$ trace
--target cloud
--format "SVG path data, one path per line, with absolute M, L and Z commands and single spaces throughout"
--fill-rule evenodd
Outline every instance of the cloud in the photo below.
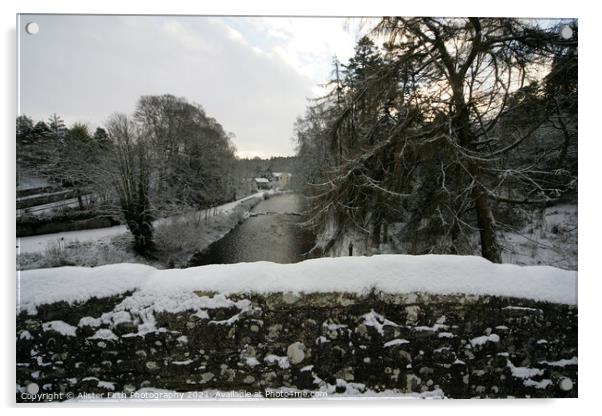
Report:
M 285 62 L 294 70 L 318 83 L 324 82 L 329 75 L 331 63 L 335 55 L 341 60 L 347 60 L 353 53 L 355 43 L 354 34 L 344 28 L 346 19 L 338 18 L 301 18 L 279 17 L 277 18 L 248 18 L 249 23 L 265 36 L 270 39 L 273 44 L 271 52 Z
M 63 116 L 68 123 L 83 121 L 93 125 L 100 125 L 115 111 L 131 113 L 140 95 L 170 93 L 200 104 L 229 131 L 235 134 L 234 141 L 241 155 L 281 155 L 294 153 L 294 145 L 291 140 L 295 118 L 304 112 L 308 98 L 320 93 L 318 85 L 328 79 L 332 57 L 348 58 L 353 53 L 354 35 L 346 31 L 344 19 L 302 18 L 239 18 L 155 16 L 82 16 L 35 15 L 21 19 L 21 81 L 20 86 L 21 112 L 40 120 L 55 112 Z M 41 26 L 40 35 L 24 36 L 23 26 L 33 18 Z
M 166 20 L 161 26 L 162 31 L 168 36 L 180 43 L 184 48 L 203 53 L 209 53 L 213 51 L 212 47 L 203 39 L 194 33 L 180 22 L 172 20 Z

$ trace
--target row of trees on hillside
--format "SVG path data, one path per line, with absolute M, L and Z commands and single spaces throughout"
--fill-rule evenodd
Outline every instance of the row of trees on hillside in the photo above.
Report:
M 400 239 L 406 243 L 405 252 L 471 254 L 475 253 L 475 235 L 481 255 L 494 262 L 501 262 L 501 248 L 498 238 L 499 231 L 519 224 L 522 210 L 577 196 L 577 25 L 575 21 L 563 22 L 573 34 L 569 39 L 561 38 L 559 27 L 540 27 L 533 21 L 493 18 L 383 18 L 369 35 L 358 42 L 354 56 L 346 66 L 334 62 L 334 74 L 328 95 L 312 103 L 296 126 L 301 171 L 310 203 L 310 224 L 320 237 L 321 248 L 329 251 L 350 240 L 362 240 L 369 246 L 377 246 L 387 238 L 389 223 L 403 223 Z
M 258 157 L 252 158 L 238 158 L 236 164 L 236 170 L 239 177 L 244 178 L 253 178 L 265 172 L 287 172 L 291 173 L 295 171 L 297 167 L 296 164 L 296 156 L 274 156 L 267 159 L 263 159 Z
M 99 128 L 91 135 L 85 125 L 77 123 L 67 129 L 58 117 L 49 123 L 35 122 L 24 115 L 17 119 L 17 159 L 18 174 L 30 173 L 48 178 L 64 187 L 74 187 L 82 193 L 93 193 L 99 201 L 104 201 L 105 209 L 119 211 L 133 235 L 135 248 L 142 253 L 149 253 L 153 247 L 153 218 L 177 213 L 190 208 L 201 209 L 229 200 L 233 197 L 235 180 L 232 176 L 232 168 L 235 162 L 235 150 L 230 136 L 216 120 L 206 115 L 201 106 L 171 95 L 141 96 L 133 115 L 113 114 L 108 120 L 104 128 Z
M 69 171 L 71 167 L 80 163 L 79 156 L 84 156 L 83 152 L 77 150 L 82 145 L 89 145 L 91 149 L 101 149 L 110 143 L 105 129 L 98 127 L 92 135 L 87 126 L 81 123 L 74 123 L 71 127 L 67 128 L 61 117 L 53 113 L 48 122 L 42 121 L 34 122 L 31 118 L 25 115 L 18 116 L 16 122 L 16 145 L 17 163 L 20 173 L 36 175 L 45 177 L 56 183 L 68 182 L 72 176 Z

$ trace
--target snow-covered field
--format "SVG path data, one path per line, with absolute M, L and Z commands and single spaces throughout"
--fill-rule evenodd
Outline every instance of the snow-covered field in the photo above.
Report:
M 523 298 L 567 304 L 577 304 L 577 273 L 547 266 L 519 266 L 507 264 L 495 264 L 476 256 L 429 255 L 421 256 L 396 255 L 381 255 L 369 257 L 351 257 L 314 259 L 292 264 L 281 264 L 266 262 L 242 263 L 227 265 L 212 265 L 182 269 L 159 270 L 147 265 L 124 263 L 91 268 L 67 267 L 19 271 L 17 309 L 33 312 L 41 304 L 63 301 L 72 302 L 113 295 L 135 290 L 131 301 L 174 309 L 187 308 L 200 300 L 192 295 L 194 291 L 214 291 L 224 295 L 235 293 L 304 292 L 335 292 L 364 293 L 372 289 L 388 293 L 402 293 L 423 292 L 437 294 L 455 294 L 494 295 Z
M 57 245 L 64 246 L 70 243 L 96 241 L 110 238 L 122 235 L 128 232 L 125 225 L 119 225 L 117 226 L 94 229 L 63 232 L 17 238 L 17 254 L 42 252 L 52 246 Z M 263 195 L 266 192 L 257 192 L 246 197 L 217 207 L 212 210 L 212 214 L 216 215 L 229 213 L 237 206 L 244 201 Z M 171 221 L 173 217 L 159 219 L 154 222 L 155 226 Z

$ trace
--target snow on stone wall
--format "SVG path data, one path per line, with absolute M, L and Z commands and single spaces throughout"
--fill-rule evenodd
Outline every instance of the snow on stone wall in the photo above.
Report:
M 66 267 L 20 271 L 17 298 L 17 310 L 35 311 L 37 305 L 61 301 L 69 302 L 84 301 L 92 297 L 108 296 L 128 291 L 137 291 L 137 298 L 156 303 L 179 303 L 194 290 L 216 291 L 222 294 L 290 292 L 301 293 L 344 292 L 360 294 L 372 288 L 389 294 L 419 292 L 445 295 L 458 293 L 505 296 L 568 304 L 577 304 L 577 272 L 546 266 L 519 266 L 508 264 L 494 264 L 481 257 L 473 256 L 429 255 L 420 256 L 402 255 L 380 255 L 368 257 L 319 258 L 292 264 L 261 262 L 203 266 L 184 269 L 159 270 L 147 265 L 124 263 L 89 268 L 83 267 Z
M 32 311 L 22 310 L 17 318 L 17 401 L 28 401 L 25 394 L 35 386 L 59 401 L 84 393 L 111 394 L 162 389 L 181 392 L 219 391 L 244 391 L 264 396 L 269 391 L 321 391 L 330 395 L 405 397 L 437 397 L 460 398 L 485 397 L 577 397 L 577 306 L 500 296 L 410 293 L 390 294 L 381 292 L 355 293 L 256 293 L 223 295 L 207 292 L 192 293 L 176 302 L 157 305 L 156 300 L 140 291 L 70 302 L 63 301 L 40 304 Z

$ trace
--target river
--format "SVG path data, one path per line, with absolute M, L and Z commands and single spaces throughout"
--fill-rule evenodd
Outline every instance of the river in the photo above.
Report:
M 251 216 L 221 239 L 211 245 L 205 250 L 193 256 L 189 263 L 190 267 L 211 264 L 226 264 L 243 262 L 266 261 L 281 263 L 293 263 L 301 261 L 307 258 L 304 254 L 312 248 L 314 243 L 314 237 L 312 233 L 302 228 L 299 224 L 304 219 L 300 214 L 303 209 L 303 201 L 301 196 L 293 193 L 288 193 L 275 196 L 261 202 L 252 209 Z

